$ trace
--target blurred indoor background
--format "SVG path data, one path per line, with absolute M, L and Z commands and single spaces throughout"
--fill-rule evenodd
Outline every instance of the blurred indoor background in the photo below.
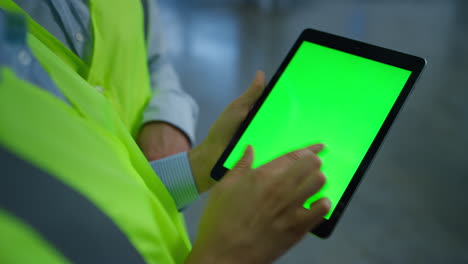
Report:
M 423 57 L 428 61 L 427 67 L 396 122 L 331 238 L 323 240 L 310 235 L 276 263 L 468 263 L 468 27 L 468 0 L 321 0 L 257 0 L 211 0 L 189 1 L 159 0 L 167 47 L 186 90 L 195 97 L 200 107 L 200 117 L 197 132 L 198 143 L 204 139 L 210 126 L 222 111 L 224 107 L 247 88 L 257 69 L 263 69 L 270 78 L 301 31 L 308 27 L 341 35 Z M 196 236 L 198 222 L 206 197 L 202 198 L 185 211 L 190 235 L 192 239 Z

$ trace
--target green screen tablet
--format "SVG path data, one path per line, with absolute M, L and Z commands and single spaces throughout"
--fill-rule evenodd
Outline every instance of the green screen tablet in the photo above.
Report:
M 305 201 L 304 207 L 308 208 L 314 202 L 323 197 L 329 198 L 333 207 L 325 217 L 328 224 L 333 216 L 339 216 L 350 198 L 350 194 L 343 199 L 345 193 L 350 186 L 353 191 L 370 162 L 395 116 L 424 64 L 424 60 L 416 57 L 316 31 L 306 30 L 301 36 L 269 85 L 264 95 L 259 101 L 213 170 L 213 177 L 218 178 L 227 170 L 232 169 L 243 154 L 247 145 L 252 145 L 255 151 L 254 169 L 286 153 L 317 143 L 325 143 L 326 149 L 319 154 L 323 162 L 322 171 L 327 177 L 327 182 L 319 192 Z M 321 231 L 329 235 L 333 226 Z

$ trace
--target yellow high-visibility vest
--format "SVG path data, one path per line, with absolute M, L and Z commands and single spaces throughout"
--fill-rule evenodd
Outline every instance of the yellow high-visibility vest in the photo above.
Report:
M 190 244 L 182 217 L 169 193 L 161 182 L 136 144 L 134 138 L 139 128 L 142 112 L 150 97 L 150 85 L 144 31 L 144 18 L 140 0 L 90 0 L 89 5 L 94 38 L 92 60 L 88 66 L 49 33 L 29 17 L 27 41 L 32 52 L 70 103 L 66 104 L 47 92 L 19 78 L 8 68 L 0 66 L 0 145 L 58 180 L 85 197 L 116 224 L 146 262 L 151 263 L 182 263 L 190 251 Z M 31 263 L 62 262 L 66 260 L 56 248 L 26 223 L 19 220 L 14 215 L 0 208 L 0 230 L 11 230 L 5 234 L 0 235 L 0 245 L 7 241 L 17 241 L 18 245 L 10 244 L 11 252 L 0 251 L 0 261 L 21 252 L 41 252 L 31 258 Z M 26 14 L 10 0 L 0 0 L 0 7 L 5 10 Z M 95 86 L 103 87 L 103 93 L 96 91 Z

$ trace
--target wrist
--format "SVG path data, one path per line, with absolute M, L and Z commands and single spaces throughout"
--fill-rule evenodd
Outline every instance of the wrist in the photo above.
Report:
M 188 152 L 188 156 L 194 179 L 198 190 L 200 194 L 210 189 L 212 185 L 216 183 L 210 176 L 210 172 L 214 165 L 216 161 L 214 155 L 210 155 L 210 147 L 205 143 L 203 143 Z

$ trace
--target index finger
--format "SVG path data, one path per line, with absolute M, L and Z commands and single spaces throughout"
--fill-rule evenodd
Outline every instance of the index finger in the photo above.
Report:
M 262 166 L 261 165 L 262 170 L 283 170 L 299 160 L 309 156 L 312 157 L 310 162 L 315 162 L 317 166 L 321 166 L 321 161 L 317 154 L 324 149 L 324 144 L 315 144 L 305 148 L 294 151 L 281 156 Z

